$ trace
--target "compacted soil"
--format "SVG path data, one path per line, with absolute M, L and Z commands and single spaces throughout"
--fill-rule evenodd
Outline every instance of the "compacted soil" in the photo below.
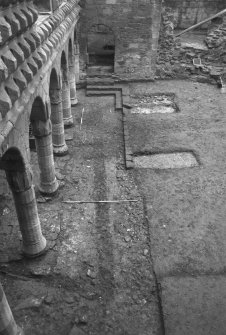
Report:
M 125 139 L 121 112 L 115 111 L 114 97 L 86 97 L 83 89 L 78 92 L 79 104 L 73 108 L 75 126 L 65 131 L 70 155 L 55 158 L 56 175 L 60 183 L 59 193 L 52 199 L 42 197 L 38 191 L 38 172 L 36 152 L 30 152 L 37 193 L 38 207 L 43 233 L 48 240 L 49 249 L 46 254 L 36 259 L 28 260 L 21 253 L 21 240 L 11 195 L 7 192 L 0 202 L 1 249 L 0 278 L 17 323 L 24 329 L 26 335 L 79 335 L 83 334 L 102 335 L 203 335 L 222 335 L 226 333 L 224 318 L 226 309 L 225 288 L 226 231 L 225 224 L 225 170 L 226 162 L 225 107 L 226 97 L 215 87 L 187 81 L 165 81 L 152 83 L 130 84 L 131 104 L 136 96 L 147 98 L 154 93 L 173 93 L 177 107 L 175 113 L 138 114 L 127 111 L 125 122 L 127 129 L 126 146 L 133 158 L 144 155 L 178 152 L 192 153 L 197 161 L 197 166 L 180 168 L 137 168 L 125 170 Z M 64 203 L 68 201 L 87 201 L 83 203 Z

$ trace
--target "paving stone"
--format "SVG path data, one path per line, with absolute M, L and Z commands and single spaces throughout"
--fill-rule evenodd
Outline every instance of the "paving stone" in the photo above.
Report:
M 146 155 L 142 156 L 135 156 L 134 159 L 134 164 L 135 168 L 143 168 L 162 169 L 166 169 L 181 168 L 199 166 L 199 165 L 196 159 L 193 154 L 189 153 L 185 153 L 181 153 L 159 154 Z

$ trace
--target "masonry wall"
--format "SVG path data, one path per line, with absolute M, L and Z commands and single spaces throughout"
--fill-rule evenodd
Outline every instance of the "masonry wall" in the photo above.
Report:
M 43 101 L 43 105 L 46 112 L 46 118 L 50 118 L 50 99 L 49 95 L 50 83 L 50 75 L 53 69 L 57 72 L 57 77 L 62 80 L 61 73 L 61 60 L 63 52 L 69 65 L 69 39 L 73 48 L 75 29 L 80 9 L 78 5 L 78 0 L 71 0 L 64 4 L 62 8 L 58 9 L 42 23 L 38 22 L 38 14 L 30 1 L 22 2 L 17 5 L 14 4 L 15 0 L 7 0 L 6 4 L 12 4 L 12 6 L 4 7 L 0 15 L 0 113 L 0 163 L 2 157 L 8 149 L 15 147 L 19 150 L 26 165 L 30 164 L 29 133 L 29 127 L 30 117 L 34 101 L 37 97 Z M 9 189 L 6 180 L 4 171 L 0 170 L 0 197 L 6 195 Z M 37 114 L 37 119 L 44 113 L 40 110 Z M 5 169 L 2 164 L 0 169 Z
M 177 23 L 177 28 L 186 28 L 203 20 L 209 17 L 226 8 L 226 4 L 225 0 L 164 0 L 164 6 L 172 8 L 174 11 L 175 18 Z
M 161 0 L 87 0 L 82 4 L 83 9 L 80 21 L 80 56 L 83 61 L 82 67 L 84 70 L 86 62 L 87 36 L 93 25 L 103 24 L 109 27 L 113 32 L 115 36 L 115 73 L 121 78 L 149 78 L 153 76 L 157 45 L 160 19 L 161 5 Z

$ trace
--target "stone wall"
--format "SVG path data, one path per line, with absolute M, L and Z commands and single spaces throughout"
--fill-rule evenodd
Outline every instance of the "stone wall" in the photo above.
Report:
M 174 10 L 173 11 L 176 22 L 176 28 L 186 28 L 203 20 L 209 17 L 226 8 L 225 0 L 164 0 L 164 6 L 169 7 Z
M 226 15 L 222 19 L 223 22 L 218 25 L 213 25 L 206 33 L 206 35 L 202 35 L 203 41 L 202 43 L 193 43 L 184 41 L 184 34 L 177 38 L 175 35 L 175 28 L 177 23 L 174 14 L 174 10 L 168 7 L 164 7 L 162 13 L 162 19 L 159 43 L 158 56 L 156 70 L 156 79 L 178 78 L 183 79 L 189 79 L 216 84 L 219 80 L 219 75 L 225 72 L 226 58 Z M 201 66 L 194 65 L 196 59 L 201 62 Z
M 205 40 L 206 43 L 210 49 L 222 47 L 222 49 L 226 49 L 226 15 L 223 19 L 223 22 L 217 26 L 212 27 L 212 29 L 209 29 L 208 34 Z M 226 59 L 225 57 L 225 61 L 226 63 Z
M 87 39 L 87 35 L 94 25 L 104 25 L 111 29 L 115 37 L 115 72 L 119 78 L 151 78 L 153 77 L 158 37 L 158 31 L 160 20 L 161 0 L 132 0 L 128 1 L 122 0 L 91 0 L 84 1 L 82 5 L 83 9 L 80 24 L 81 29 L 79 39 L 81 60 L 83 59 L 81 66 L 84 69 L 86 65 Z

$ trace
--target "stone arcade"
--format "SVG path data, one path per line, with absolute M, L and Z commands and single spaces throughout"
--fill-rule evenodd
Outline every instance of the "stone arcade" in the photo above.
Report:
M 55 175 L 55 171 L 53 155 L 66 155 L 68 151 L 64 134 L 64 126 L 73 126 L 73 120 L 71 112 L 71 105 L 77 104 L 75 75 L 79 73 L 78 64 L 77 23 L 80 10 L 77 0 L 70 0 L 62 4 L 60 8 L 56 6 L 56 11 L 40 20 L 32 1 L 9 1 L 1 2 L 0 15 L 0 100 L 1 122 L 0 141 L 1 151 L 0 168 L 5 171 L 8 183 L 13 195 L 23 241 L 23 252 L 29 257 L 34 257 L 44 252 L 46 248 L 46 240 L 42 234 L 37 208 L 30 164 L 29 143 L 29 125 L 31 123 L 37 151 L 40 174 L 40 193 L 51 196 L 57 192 L 59 185 Z M 4 294 L 1 287 L 1 296 L 2 312 L 4 317 L 0 318 L 0 334 L 19 334 L 9 308 Z M 5 176 L 1 174 L 2 184 Z

